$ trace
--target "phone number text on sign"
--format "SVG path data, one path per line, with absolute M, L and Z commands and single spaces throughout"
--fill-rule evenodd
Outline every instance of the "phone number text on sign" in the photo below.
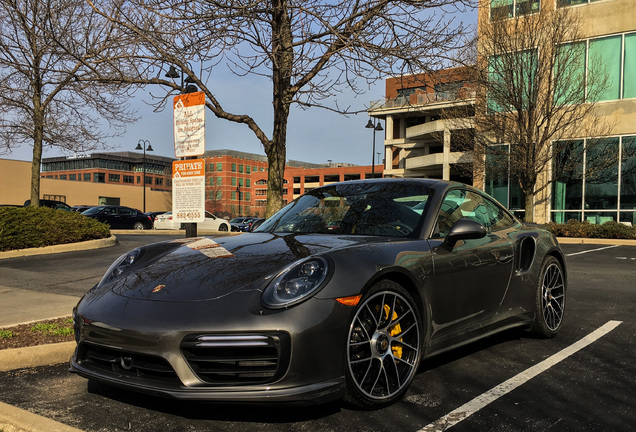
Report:
M 205 219 L 205 179 L 204 162 L 201 160 L 189 160 L 185 161 L 177 161 L 173 162 L 173 198 L 172 207 L 174 220 L 178 222 L 203 222 Z

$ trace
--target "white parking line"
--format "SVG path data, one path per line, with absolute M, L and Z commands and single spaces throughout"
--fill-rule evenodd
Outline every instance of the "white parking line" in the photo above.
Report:
M 575 253 L 568 254 L 565 256 L 572 256 L 593 252 L 599 251 L 611 248 L 619 247 L 621 245 L 612 245 L 610 246 L 603 247 L 601 248 L 593 249 Z
M 522 372 L 470 401 L 441 418 L 419 430 L 418 432 L 440 432 L 450 428 L 511 391 L 570 356 L 594 342 L 614 329 L 623 322 L 619 321 L 609 321 L 604 325 L 580 340 L 543 361 L 532 367 Z

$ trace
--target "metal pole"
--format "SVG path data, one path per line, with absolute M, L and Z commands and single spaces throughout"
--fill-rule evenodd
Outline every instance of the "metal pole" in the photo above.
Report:
M 373 142 L 372 161 L 372 178 L 376 177 L 375 176 L 375 143 L 376 135 L 375 124 L 374 127 L 372 131 L 373 133 Z
M 143 185 L 142 183 L 143 191 L 143 211 L 145 214 L 146 210 L 146 194 L 145 190 L 146 186 L 145 179 L 145 174 L 146 148 L 145 144 L 144 142 L 143 149 Z

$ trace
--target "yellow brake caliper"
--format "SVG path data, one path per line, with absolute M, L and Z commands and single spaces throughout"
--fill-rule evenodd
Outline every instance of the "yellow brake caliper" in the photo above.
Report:
M 397 323 L 389 330 L 389 334 L 393 337 L 401 333 L 401 327 L 399 323 Z M 398 346 L 392 345 L 391 350 L 392 348 L 393 355 L 398 358 L 402 358 L 402 346 Z M 382 307 L 384 308 L 385 316 L 388 319 L 391 307 L 386 304 Z M 394 310 L 391 320 L 393 321 L 397 319 L 398 317 L 397 313 Z M 402 341 L 401 337 L 399 340 Z

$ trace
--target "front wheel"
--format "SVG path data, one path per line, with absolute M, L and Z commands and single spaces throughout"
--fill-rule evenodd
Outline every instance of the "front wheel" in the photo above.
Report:
M 225 232 L 228 231 L 228 226 L 225 224 L 221 224 L 219 227 L 219 231 Z
M 413 298 L 401 285 L 388 280 L 378 282 L 363 298 L 351 322 L 346 349 L 346 392 L 345 399 L 356 406 L 369 409 L 389 405 L 403 396 L 414 377 L 420 361 L 421 331 L 419 313 Z
M 543 263 L 538 283 L 535 304 L 535 317 L 532 326 L 532 332 L 539 336 L 546 337 L 552 337 L 556 335 L 561 326 L 564 314 L 565 299 L 566 293 L 565 279 L 562 267 L 558 260 L 552 256 L 548 256 Z

